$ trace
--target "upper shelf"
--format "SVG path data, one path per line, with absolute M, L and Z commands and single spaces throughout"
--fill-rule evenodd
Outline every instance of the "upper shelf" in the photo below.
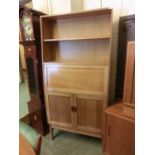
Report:
M 106 39 L 110 39 L 110 36 L 107 36 L 103 37 L 92 37 L 86 38 L 88 37 L 74 38 L 64 38 L 50 39 L 45 39 L 42 41 L 47 42 L 52 42 L 65 41 L 72 41 L 85 40 L 97 40 Z
M 41 16 L 41 19 L 49 19 L 47 20 L 59 19 L 72 18 L 85 16 L 89 17 L 87 16 L 102 15 L 110 14 L 112 11 L 112 9 L 108 8 L 103 8 L 101 9 L 97 9 L 84 11 L 72 13 L 61 14 L 55 15 L 47 15 Z

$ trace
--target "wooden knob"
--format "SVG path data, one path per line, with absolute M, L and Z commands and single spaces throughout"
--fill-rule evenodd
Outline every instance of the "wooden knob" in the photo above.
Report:
M 71 106 L 71 111 L 73 112 L 77 112 L 77 107 Z
M 28 48 L 28 51 L 31 51 L 31 48 Z

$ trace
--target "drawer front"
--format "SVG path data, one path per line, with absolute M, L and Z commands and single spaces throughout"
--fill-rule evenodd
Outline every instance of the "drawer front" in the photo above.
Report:
M 94 69 L 92 68 L 81 68 L 69 67 L 67 68 L 66 66 L 64 67 L 53 65 L 44 65 L 44 79 L 45 89 L 48 91 L 61 91 L 71 93 L 75 93 L 75 94 L 80 92 L 82 94 L 98 94 L 100 95 L 106 92 L 107 86 L 106 79 L 107 81 L 107 70 L 103 68 Z

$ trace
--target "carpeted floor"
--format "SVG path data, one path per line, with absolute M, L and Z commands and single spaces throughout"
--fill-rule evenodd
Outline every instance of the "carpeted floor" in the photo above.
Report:
M 100 139 L 91 137 L 78 134 L 75 134 L 67 132 L 56 130 L 54 130 L 54 136 L 55 136 L 54 140 L 51 140 L 50 138 L 50 134 L 47 134 L 44 138 L 43 136 L 41 150 L 41 155 L 103 155 L 102 150 L 101 140 Z

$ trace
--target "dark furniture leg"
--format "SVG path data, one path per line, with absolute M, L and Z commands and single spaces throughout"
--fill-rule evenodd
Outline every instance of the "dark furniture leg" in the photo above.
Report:
M 49 125 L 50 131 L 50 136 L 52 141 L 54 138 L 53 134 L 54 128 L 53 128 L 50 126 Z

